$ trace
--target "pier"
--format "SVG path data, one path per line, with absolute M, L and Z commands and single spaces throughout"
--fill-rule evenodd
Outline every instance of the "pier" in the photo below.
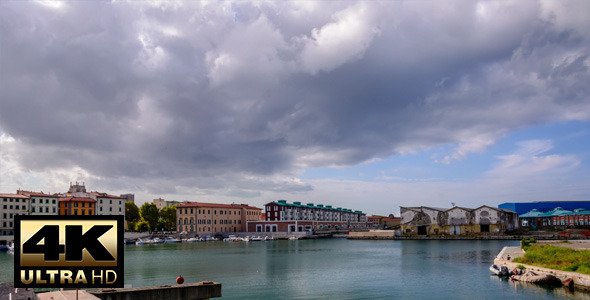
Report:
M 78 291 L 74 290 L 65 290 L 52 292 L 40 293 L 36 295 L 40 300 L 71 300 L 75 299 L 84 300 L 157 300 L 161 299 L 180 300 L 184 299 L 189 300 L 197 300 L 215 298 L 221 297 L 221 283 L 206 281 L 195 283 L 142 287 L 114 289 L 94 290 L 82 290 Z

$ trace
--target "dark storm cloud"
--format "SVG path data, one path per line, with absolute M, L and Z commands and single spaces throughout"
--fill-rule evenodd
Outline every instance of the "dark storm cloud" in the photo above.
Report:
M 272 2 L 268 3 L 224 2 L 64 2 L 56 8 L 37 2 L 5 2 L 0 3 L 0 57 L 1 69 L 0 131 L 19 141 L 13 149 L 20 164 L 30 170 L 79 167 L 100 178 L 139 178 L 155 191 L 177 187 L 232 188 L 243 194 L 252 194 L 244 189 L 285 191 L 310 189 L 296 178 L 300 167 L 344 166 L 442 144 L 458 145 L 445 163 L 484 149 L 508 131 L 547 122 L 590 119 L 589 21 L 575 12 L 590 10 L 586 1 L 552 3 L 534 1 L 502 2 Z

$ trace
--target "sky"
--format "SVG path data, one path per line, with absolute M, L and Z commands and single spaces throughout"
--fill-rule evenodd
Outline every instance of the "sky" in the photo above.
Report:
M 590 200 L 590 1 L 163 1 L 0 1 L 0 193 L 14 193 L 19 189 L 51 193 L 66 192 L 71 182 L 84 182 L 88 190 L 115 194 L 134 193 L 138 205 L 160 197 L 167 200 L 249 204 L 259 206 L 281 199 L 341 207 L 373 214 L 398 214 L 400 206 L 470 207 L 493 206 L 506 202 Z

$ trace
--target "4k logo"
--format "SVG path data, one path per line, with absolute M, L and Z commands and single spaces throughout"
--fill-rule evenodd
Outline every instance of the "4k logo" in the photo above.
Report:
M 123 216 L 20 216 L 15 217 L 15 287 L 65 287 L 69 288 L 78 287 L 82 288 L 91 287 L 123 287 Z

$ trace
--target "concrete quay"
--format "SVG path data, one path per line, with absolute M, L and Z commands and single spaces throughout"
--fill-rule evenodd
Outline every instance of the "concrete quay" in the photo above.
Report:
M 185 299 L 190 300 L 197 300 L 215 298 L 221 297 L 221 284 L 209 281 L 204 282 L 172 285 L 154 286 L 131 288 L 92 290 L 64 290 L 33 294 L 34 298 L 30 297 L 26 298 L 11 298 L 14 299 L 64 300 L 72 300 L 76 299 L 81 300 L 158 300 L 162 299 L 179 300 Z
M 203 281 L 205 282 L 182 284 L 145 287 L 101 290 L 95 291 L 88 291 L 93 295 L 99 299 L 104 300 L 156 300 L 160 299 L 181 300 L 195 300 L 215 298 L 221 297 L 221 283 L 219 283 L 208 281 Z
M 494 260 L 494 264 L 501 266 L 506 266 L 510 271 L 520 265 L 524 266 L 527 270 L 531 270 L 551 274 L 564 282 L 568 279 L 572 279 L 574 283 L 574 288 L 586 291 L 590 291 L 590 275 L 546 268 L 536 266 L 512 262 L 515 258 L 524 256 L 525 252 L 519 247 L 504 247 Z

